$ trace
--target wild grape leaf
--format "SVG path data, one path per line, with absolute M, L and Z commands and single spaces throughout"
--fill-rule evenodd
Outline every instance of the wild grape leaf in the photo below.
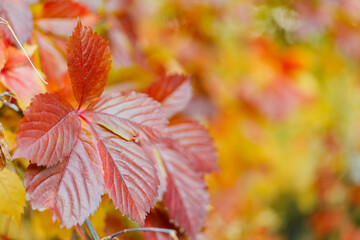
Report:
M 19 104 L 22 109 L 25 109 L 29 104 L 31 100 L 35 95 L 40 93 L 45 92 L 45 87 L 41 80 L 35 71 L 30 65 L 26 57 L 23 52 L 11 46 L 9 46 L 4 49 L 5 53 L 5 62 L 1 70 L 0 75 L 0 81 L 10 90 L 15 94 L 19 101 Z M 26 48 L 31 56 L 33 48 Z M 2 42 L 1 38 L 0 42 Z
M 87 217 L 95 212 L 101 200 L 101 197 L 104 192 L 104 185 L 102 165 L 98 143 L 94 135 L 92 134 L 87 125 L 84 124 L 80 131 L 79 136 L 69 155 L 64 161 L 60 162 L 55 165 L 48 168 L 41 167 L 31 164 L 27 170 L 25 181 L 25 185 L 27 192 L 26 197 L 30 202 L 34 209 L 40 209 L 49 208 L 52 212 L 53 221 L 60 217 L 61 225 L 69 228 L 77 224 L 82 224 Z
M 18 175 L 6 168 L 0 172 L 0 197 L 1 201 L 0 208 L 0 214 L 3 214 L 9 216 L 16 222 L 19 227 L 20 225 L 22 212 L 26 203 L 25 200 L 25 190 L 23 186 L 22 182 Z
M 1 17 L 7 20 L 13 29 L 19 40 L 22 43 L 26 42 L 32 34 L 33 26 L 33 19 L 32 14 L 28 5 L 20 0 L 2 0 L 0 3 L 0 17 Z M 12 43 L 16 45 L 16 41 L 9 30 L 5 25 L 0 25 L 0 29 L 4 32 L 7 38 L 11 40 Z
M 163 161 L 167 174 L 167 189 L 163 197 L 164 204 L 167 207 L 170 218 L 174 220 L 177 225 L 186 230 L 189 234 L 194 235 L 199 231 L 203 224 L 208 209 L 209 199 L 206 184 L 201 174 L 199 174 L 190 167 L 184 160 L 185 156 L 170 144 L 166 143 L 156 145 Z
M 38 95 L 34 98 L 31 104 L 24 112 L 25 117 L 22 120 L 18 131 L 17 140 L 18 147 L 17 147 L 13 157 L 17 158 L 21 157 L 29 159 L 31 163 L 36 164 L 39 166 L 51 166 L 66 159 L 69 155 L 73 146 L 77 140 L 80 129 L 80 121 L 71 106 L 56 94 L 51 94 L 47 93 Z
M 167 121 L 160 108 L 160 104 L 150 98 L 145 94 L 133 92 L 123 92 L 116 94 L 109 94 L 101 98 L 89 105 L 87 109 L 83 113 L 91 118 L 96 122 L 107 128 L 122 138 L 129 141 L 142 142 L 151 140 L 155 141 L 163 132 L 166 127 Z
M 190 161 L 189 164 L 193 166 L 198 172 L 205 173 L 210 173 L 218 170 L 217 161 L 217 154 L 213 142 L 206 129 L 196 122 L 191 120 L 183 119 L 185 120 L 179 120 L 175 122 L 170 124 L 169 131 L 173 140 L 180 144 L 183 149 L 186 153 Z
M 96 34 L 88 27 L 82 27 L 81 23 L 79 22 L 72 35 L 69 40 L 67 51 L 67 57 L 68 69 L 72 83 L 73 91 L 76 98 L 80 105 L 83 103 L 88 102 L 97 98 L 102 94 L 108 75 L 111 65 L 111 57 L 109 48 L 107 42 L 100 36 Z
M 190 101 L 192 97 L 192 93 L 191 78 L 187 76 L 175 74 L 176 75 L 164 76 L 159 78 L 148 87 L 147 92 L 149 96 L 162 103 L 162 108 L 164 109 L 165 113 L 168 118 L 181 111 L 187 106 Z

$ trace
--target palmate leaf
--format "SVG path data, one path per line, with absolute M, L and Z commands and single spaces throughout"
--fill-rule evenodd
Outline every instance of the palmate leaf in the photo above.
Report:
M 191 78 L 187 76 L 183 75 L 174 74 L 174 75 L 165 76 L 161 77 L 154 82 L 148 87 L 147 92 L 148 95 L 161 103 L 165 113 L 168 118 L 181 111 L 187 106 L 190 101 L 192 97 L 192 93 Z
M 111 65 L 111 57 L 109 47 L 106 41 L 95 33 L 88 27 L 82 27 L 81 23 L 79 22 L 68 42 L 67 57 L 68 70 L 70 75 L 74 94 L 80 106 L 84 103 L 94 100 L 100 96 L 103 91 Z
M 30 165 L 26 172 L 25 185 L 27 193 L 26 196 L 34 209 L 50 208 L 53 213 L 53 220 L 60 217 L 62 226 L 70 227 L 77 224 L 82 224 L 87 217 L 95 212 L 101 200 L 101 197 L 104 191 L 104 185 L 102 165 L 100 158 L 97 140 L 85 124 L 83 124 L 80 134 L 67 159 L 49 168 L 40 167 L 35 165 Z
M 29 108 L 24 111 L 25 116 L 21 122 L 20 125 L 17 137 L 17 147 L 13 157 L 16 158 L 27 158 L 34 164 L 41 166 L 51 166 L 64 160 L 70 153 L 77 140 L 80 129 L 80 121 L 76 115 L 76 113 L 69 104 L 57 95 L 48 93 L 38 95 L 34 98 Z

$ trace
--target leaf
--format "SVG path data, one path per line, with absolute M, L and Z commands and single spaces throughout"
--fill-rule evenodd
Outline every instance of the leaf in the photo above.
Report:
M 201 175 L 196 172 L 183 160 L 185 156 L 168 144 L 158 144 L 157 147 L 164 164 L 167 174 L 167 189 L 163 197 L 164 203 L 168 210 L 170 218 L 174 220 L 177 225 L 186 230 L 189 234 L 194 235 L 199 231 L 203 224 L 206 214 L 208 210 L 209 198 L 207 191 L 205 182 Z
M 3 170 L 3 169 L 5 165 L 7 160 L 11 160 L 11 156 L 9 152 L 9 148 L 7 143 L 5 139 L 4 133 L 4 129 L 2 124 L 0 122 L 0 171 Z
M 35 20 L 36 30 L 53 37 L 67 37 L 72 34 L 73 29 L 76 27 L 79 17 L 86 26 L 94 26 L 98 20 L 98 18 L 95 14 L 91 13 L 89 9 L 85 6 L 81 4 L 71 0 L 51 0 L 53 1 L 48 1 L 43 4 L 39 18 Z
M 29 6 L 20 0 L 2 0 L 0 3 L 0 16 L 9 22 L 20 42 L 23 43 L 27 41 L 30 37 L 33 29 L 33 21 L 32 14 L 30 10 Z M 9 30 L 5 25 L 1 24 L 0 28 L 5 34 L 7 38 L 11 40 L 12 43 L 16 45 L 17 43 Z
M 76 18 L 79 16 L 85 15 L 90 13 L 90 11 L 84 6 L 76 2 L 71 1 L 67 0 L 53 0 L 46 2 L 43 4 L 42 13 L 42 18 Z
M 163 130 L 166 128 L 167 121 L 162 114 L 160 104 L 150 98 L 144 94 L 132 92 L 123 92 L 106 96 L 89 105 L 87 109 L 82 114 L 90 123 L 98 134 L 104 155 L 103 154 L 104 177 L 109 197 L 113 200 L 115 207 L 119 208 L 122 213 L 127 215 L 132 219 L 143 225 L 146 213 L 154 204 L 158 191 L 159 180 L 157 169 L 154 165 L 151 159 L 151 154 L 141 145 L 158 139 Z
M 104 155 L 103 159 L 104 177 L 107 193 L 112 200 L 115 207 L 119 209 L 125 215 L 143 225 L 144 223 L 146 212 L 152 207 L 157 196 L 159 181 L 157 173 L 152 161 L 149 158 L 141 147 L 141 146 L 133 142 L 129 142 L 121 139 L 112 133 L 99 126 L 94 125 L 94 128 L 99 136 Z
M 19 104 L 22 109 L 24 109 L 29 105 L 32 98 L 36 95 L 40 93 L 45 92 L 45 87 L 41 80 L 38 76 L 34 69 L 30 66 L 28 61 L 26 57 L 22 52 L 14 47 L 10 46 L 5 49 L 6 55 L 5 63 L 0 73 L 0 81 L 10 90 L 15 94 L 19 101 Z M 34 50 L 34 47 L 25 47 L 30 56 Z
M 3 214 L 9 216 L 16 222 L 18 226 L 20 226 L 21 218 L 25 204 L 25 190 L 19 176 L 9 170 L 9 169 L 5 168 L 0 173 L 0 197 L 1 201 L 0 208 L 0 214 Z
M 48 89 L 53 90 L 57 90 L 65 87 L 63 81 L 64 76 L 67 72 L 67 67 L 66 60 L 64 55 L 56 46 L 51 40 L 52 39 L 42 34 L 38 33 L 36 36 L 37 43 L 39 47 L 39 55 L 41 60 L 40 62 L 42 70 L 45 74 L 46 78 L 49 83 Z
M 51 166 L 66 159 L 69 155 L 73 147 L 77 140 L 80 129 L 80 120 L 77 118 L 76 113 L 69 104 L 56 94 L 51 94 L 47 93 L 38 95 L 34 98 L 30 106 L 25 110 L 24 114 L 25 116 L 21 122 L 18 132 L 17 141 L 18 146 L 14 154 L 13 158 L 26 158 L 30 160 L 30 162 L 39 166 Z
M 83 27 L 80 22 L 79 22 L 68 42 L 67 55 L 67 59 L 68 69 L 72 83 L 74 94 L 80 106 L 85 102 L 89 102 L 97 98 L 102 94 L 108 75 L 111 65 L 111 57 L 108 43 L 100 36 L 95 33 L 88 27 Z
M 141 142 L 156 141 L 163 132 L 167 125 L 167 121 L 160 108 L 160 104 L 150 98 L 145 94 L 133 92 L 122 92 L 117 94 L 109 94 L 90 104 L 83 114 L 89 117 L 102 126 L 106 128 L 122 138 L 129 141 Z
M 166 212 L 162 211 L 158 209 L 152 209 L 148 216 L 146 218 L 145 227 L 153 227 L 170 229 L 174 229 L 175 227 L 169 221 L 169 219 Z M 174 239 L 171 235 L 166 233 L 152 232 L 143 232 L 144 239 L 149 240 L 174 240 Z
M 147 92 L 148 95 L 161 103 L 165 113 L 168 118 L 181 111 L 187 106 L 190 101 L 192 97 L 192 93 L 191 78 L 187 76 L 175 74 L 176 75 L 164 76 L 159 78 L 148 87 Z
M 191 120 L 183 120 L 179 120 L 174 123 L 170 123 L 169 130 L 173 140 L 180 144 L 191 160 L 189 164 L 194 166 L 197 171 L 203 173 L 210 173 L 218 170 L 217 161 L 217 154 L 213 142 L 206 129 L 196 122 Z
M 69 228 L 77 224 L 82 224 L 89 215 L 94 213 L 100 203 L 102 194 L 104 193 L 104 185 L 102 165 L 100 158 L 97 140 L 87 127 L 83 126 L 80 131 L 79 137 L 67 159 L 49 168 L 39 167 L 35 165 L 30 165 L 27 171 L 25 181 L 25 186 L 27 191 L 26 198 L 30 201 L 33 208 L 38 209 L 49 208 L 53 214 L 53 222 L 57 218 L 61 218 L 61 226 L 65 226 Z

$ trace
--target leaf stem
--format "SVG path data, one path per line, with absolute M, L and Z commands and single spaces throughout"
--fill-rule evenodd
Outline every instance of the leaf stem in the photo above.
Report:
M 12 28 L 8 22 L 8 21 L 1 17 L 0 16 L 0 20 L 3 22 L 0 22 L 0 24 L 4 24 L 9 29 L 16 41 L 20 47 L 21 49 L 24 53 L 31 65 L 36 72 L 37 74 L 40 78 L 45 84 L 48 84 L 48 82 L 46 82 L 40 73 L 37 69 L 32 62 L 30 58 L 23 47 Z
M 100 240 L 100 239 L 95 230 L 90 220 L 88 219 L 90 218 L 86 218 L 85 221 L 85 223 L 91 235 L 94 240 Z
M 116 236 L 127 233 L 132 232 L 152 232 L 165 233 L 170 235 L 174 240 L 178 240 L 175 230 L 171 229 L 157 228 L 150 227 L 146 228 L 140 228 L 126 229 L 118 232 L 106 237 L 102 238 L 102 240 L 111 240 L 115 238 Z

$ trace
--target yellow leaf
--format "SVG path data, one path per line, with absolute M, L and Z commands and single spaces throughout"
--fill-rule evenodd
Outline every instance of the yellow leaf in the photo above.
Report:
M 1 201 L 0 208 L 0 214 L 3 214 L 9 216 L 16 222 L 18 226 L 20 226 L 21 218 L 25 204 L 25 190 L 21 181 L 18 175 L 5 168 L 4 170 L 0 172 L 0 197 Z

